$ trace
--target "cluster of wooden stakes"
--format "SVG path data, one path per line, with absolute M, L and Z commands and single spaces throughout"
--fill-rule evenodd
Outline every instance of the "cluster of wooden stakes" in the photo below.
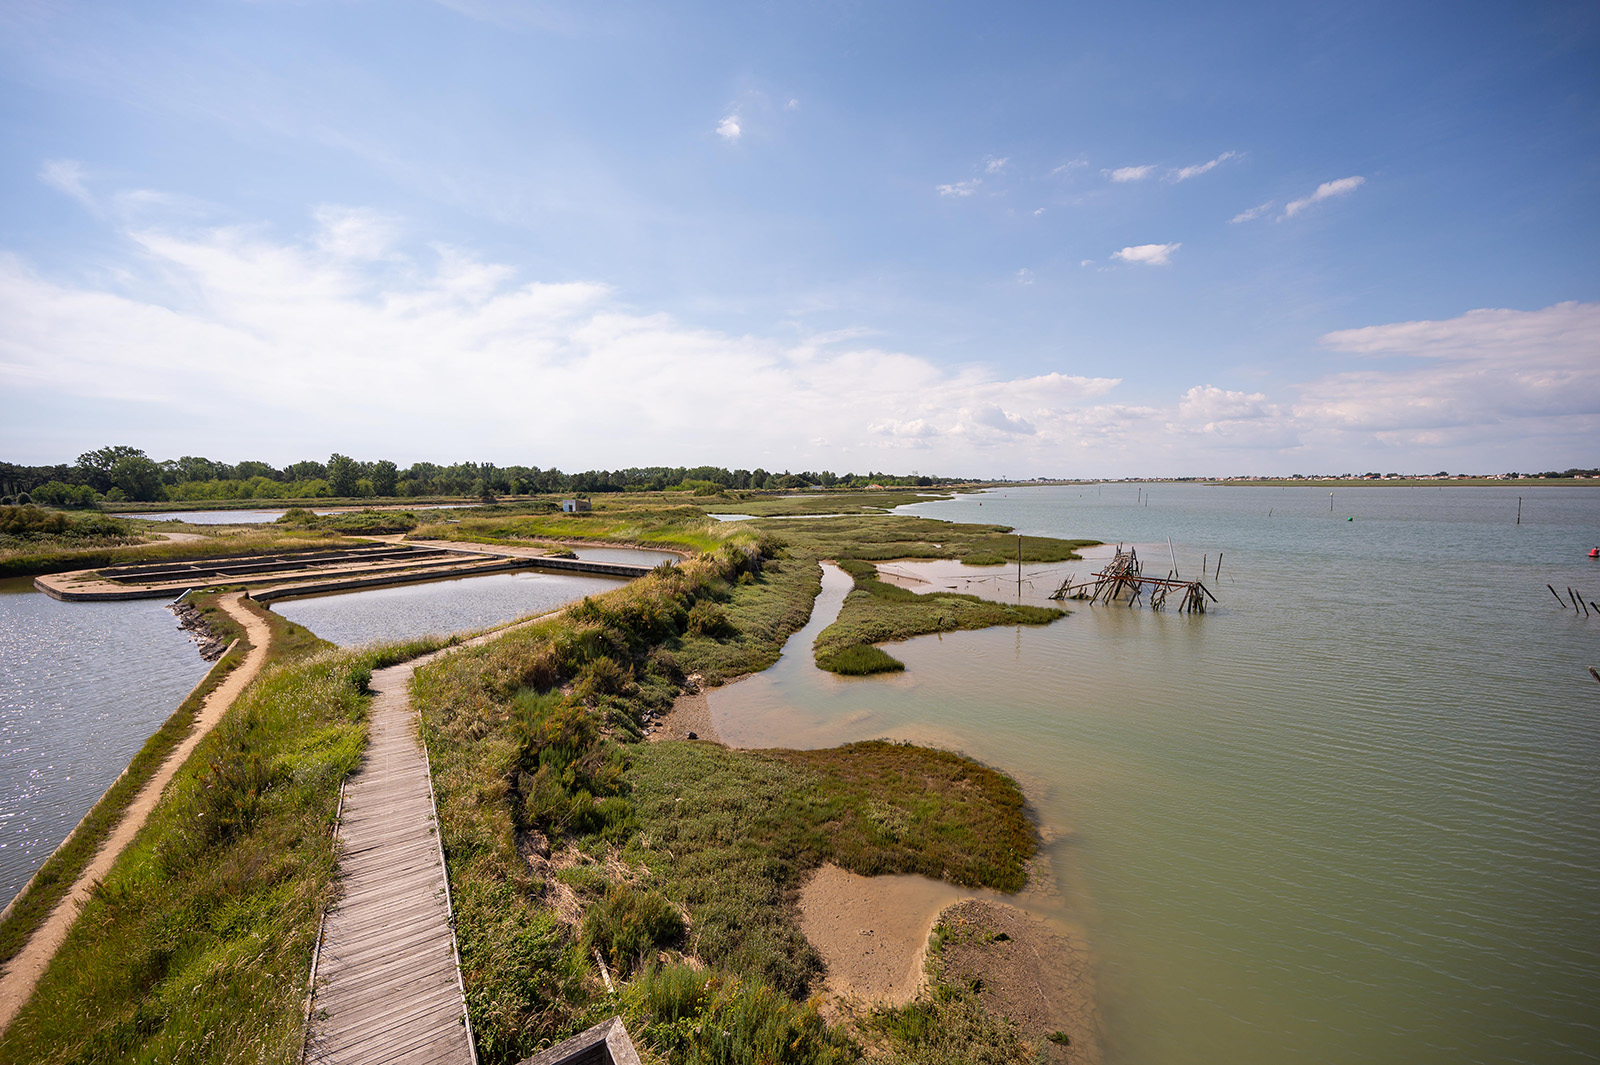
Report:
M 1050 597 L 1054 600 L 1084 600 L 1109 604 L 1118 601 L 1126 592 L 1128 605 L 1132 607 L 1148 594 L 1147 603 L 1153 610 L 1163 609 L 1172 593 L 1181 589 L 1182 593 L 1178 608 L 1179 612 L 1205 613 L 1207 599 L 1214 603 L 1218 601 L 1201 580 L 1186 581 L 1177 577 L 1175 566 L 1165 578 L 1144 576 L 1136 550 L 1119 545 L 1111 563 L 1089 581 L 1076 584 L 1070 575 Z M 1222 560 L 1220 553 L 1215 570 L 1219 577 Z

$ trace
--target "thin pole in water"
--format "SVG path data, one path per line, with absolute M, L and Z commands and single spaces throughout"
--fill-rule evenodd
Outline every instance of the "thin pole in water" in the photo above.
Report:
M 1522 497 L 1518 496 L 1518 504 L 1516 524 L 1520 526 L 1520 520 L 1522 509 Z
M 1018 533 L 1017 540 L 1017 593 L 1020 600 L 1022 586 L 1022 535 Z
M 1330 513 L 1332 513 L 1334 508 L 1334 493 L 1330 491 Z
M 1222 553 L 1219 551 L 1219 558 L 1216 566 L 1215 579 L 1220 581 L 1220 569 L 1222 562 Z
M 1171 554 L 1173 567 L 1173 572 L 1174 576 L 1178 576 L 1178 569 L 1175 558 L 1175 553 L 1170 536 L 1168 537 L 1169 545 L 1169 553 Z

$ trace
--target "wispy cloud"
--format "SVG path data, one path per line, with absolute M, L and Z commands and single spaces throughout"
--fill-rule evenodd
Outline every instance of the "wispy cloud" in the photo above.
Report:
M 973 178 L 964 181 L 936 186 L 936 189 L 941 196 L 954 197 L 968 197 L 973 195 L 982 182 L 980 178 Z
M 1143 180 L 1152 174 L 1157 168 L 1153 163 L 1148 165 L 1130 166 L 1103 171 L 1113 182 L 1124 183 Z
M 1172 255 L 1181 247 L 1181 243 L 1170 243 L 1168 244 L 1150 244 L 1126 247 L 1113 253 L 1111 258 L 1130 263 L 1149 265 L 1169 265 Z
M 1054 167 L 1050 172 L 1051 176 L 1059 176 L 1069 174 L 1076 170 L 1085 168 L 1089 165 L 1087 159 L 1080 157 Z
M 985 172 L 989 174 L 999 174 L 1005 170 L 1009 162 L 1009 157 L 990 157 L 985 164 Z
M 1310 195 L 1286 204 L 1284 213 L 1281 217 L 1285 219 L 1293 217 L 1309 207 L 1322 201 L 1351 193 L 1364 184 L 1366 179 L 1361 176 L 1351 176 L 1323 183 Z
M 1228 151 L 1204 163 L 1192 165 L 1174 170 L 1168 175 L 1169 181 L 1180 182 L 1208 173 L 1224 162 L 1237 157 L 1239 153 Z
M 716 133 L 728 141 L 736 141 L 741 137 L 742 133 L 739 116 L 735 114 L 730 114 L 722 119 L 716 127 Z
M 784 106 L 785 110 L 794 111 L 798 111 L 801 106 L 799 99 L 791 97 L 787 101 Z
M 1017 271 L 1015 277 L 1018 284 L 1025 285 L 1032 285 L 1034 282 L 1034 274 L 1032 270 L 1027 268 L 1022 268 Z
M 1600 419 L 1600 364 L 1593 356 L 1600 344 L 1600 303 L 1563 302 L 1539 310 L 1475 309 L 1453 319 L 1405 322 L 1329 332 L 1320 339 L 1325 348 L 1377 360 L 1406 358 L 1424 361 L 1336 374 L 1310 384 L 1295 409 L 1299 418 L 1331 430 L 1397 434 L 1397 441 L 1429 433 L 1436 439 L 1467 443 L 1487 432 L 1507 437 L 1532 430 L 1594 438 Z M 1576 419 L 1554 427 L 1548 419 L 1569 416 Z
M 1258 205 L 1240 212 L 1230 219 L 1230 224 L 1236 224 L 1251 221 L 1267 213 L 1274 206 L 1275 201 L 1270 200 Z
M 39 179 L 48 185 L 80 202 L 92 211 L 99 211 L 99 205 L 84 183 L 84 172 L 81 164 L 74 160 L 62 159 L 53 159 L 44 161 L 38 175 Z

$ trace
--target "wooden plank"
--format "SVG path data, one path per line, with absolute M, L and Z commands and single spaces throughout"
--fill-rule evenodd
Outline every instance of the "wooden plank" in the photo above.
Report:
M 426 758 L 415 733 L 407 686 L 416 663 L 375 671 L 370 685 L 379 693 L 372 706 L 369 748 L 364 766 L 348 781 L 339 831 L 342 898 L 327 914 L 315 982 L 306 1060 L 331 1065 L 360 1062 L 416 1062 L 428 1065 L 471 1065 L 475 1061 L 468 1032 Z

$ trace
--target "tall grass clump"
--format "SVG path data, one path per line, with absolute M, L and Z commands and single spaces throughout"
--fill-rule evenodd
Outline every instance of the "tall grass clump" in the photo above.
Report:
M 376 661 L 422 650 L 421 644 L 398 651 L 328 651 L 263 671 L 178 773 L 146 825 L 93 894 L 31 1000 L 0 1043 L 0 1062 L 80 1062 L 130 1059 L 167 1062 L 297 1060 L 301 1045 L 303 996 L 319 917 L 334 892 L 335 857 L 331 838 L 340 783 L 357 763 L 365 744 L 366 684 Z

